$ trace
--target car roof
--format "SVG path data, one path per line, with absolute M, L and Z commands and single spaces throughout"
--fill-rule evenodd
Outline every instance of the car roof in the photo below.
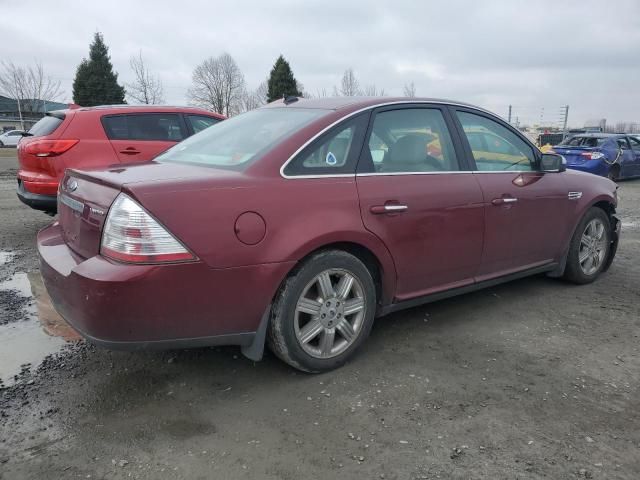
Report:
M 615 138 L 619 137 L 624 136 L 627 134 L 611 133 L 580 133 L 582 134 L 577 134 L 572 136 L 572 138 L 580 137 L 597 138 Z
M 219 114 L 202 108 L 191 106 L 152 105 L 138 105 L 119 104 L 115 105 L 105 105 L 86 107 L 77 107 L 59 111 L 59 112 L 64 113 L 75 112 L 73 113 L 86 112 L 131 113 L 147 113 L 156 111 L 171 112 L 190 112 L 209 115 L 219 118 L 224 119 L 224 115 Z
M 377 97 L 354 96 L 350 97 L 332 97 L 310 98 L 292 97 L 298 100 L 288 103 L 283 99 L 277 100 L 266 105 L 261 108 L 279 108 L 283 107 L 292 108 L 313 108 L 331 110 L 366 108 L 372 108 L 376 106 L 399 103 L 431 103 L 455 105 L 473 108 L 479 110 L 488 111 L 471 104 L 452 100 L 423 97 Z

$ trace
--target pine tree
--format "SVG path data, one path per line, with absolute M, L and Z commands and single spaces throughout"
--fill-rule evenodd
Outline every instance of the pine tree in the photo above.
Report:
M 298 91 L 298 85 L 289 64 L 281 54 L 276 61 L 270 73 L 270 76 L 268 80 L 268 102 L 283 98 L 283 96 L 300 96 L 303 94 Z
M 113 70 L 108 52 L 108 48 L 105 44 L 101 33 L 96 32 L 90 50 L 89 59 L 84 58 L 77 68 L 76 75 L 73 84 L 73 102 L 82 106 L 109 105 L 125 103 L 125 88 L 117 83 L 117 74 Z

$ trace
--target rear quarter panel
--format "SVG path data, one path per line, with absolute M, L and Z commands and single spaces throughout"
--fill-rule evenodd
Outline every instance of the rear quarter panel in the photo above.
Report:
M 395 284 L 395 268 L 389 252 L 379 239 L 371 234 L 364 228 L 360 214 L 358 197 L 354 178 L 340 178 L 288 180 L 281 178 L 252 178 L 235 186 L 210 188 L 203 183 L 195 187 L 191 181 L 183 185 L 175 181 L 168 185 L 130 185 L 124 187 L 200 258 L 213 268 L 224 268 L 281 262 L 298 261 L 314 250 L 333 243 L 344 242 L 356 243 L 370 250 L 378 259 L 382 270 L 384 299 L 393 292 Z M 258 244 L 250 245 L 241 242 L 236 234 L 236 219 L 245 212 L 255 212 L 263 218 L 266 226 L 264 237 Z

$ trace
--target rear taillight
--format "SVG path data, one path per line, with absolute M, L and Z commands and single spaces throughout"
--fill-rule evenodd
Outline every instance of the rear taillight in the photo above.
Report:
M 25 145 L 21 145 L 21 150 L 25 153 L 40 157 L 50 157 L 57 156 L 67 151 L 77 144 L 80 140 L 76 139 L 67 139 L 49 140 L 43 139 L 41 140 L 35 140 Z
M 585 157 L 586 160 L 596 160 L 604 158 L 606 156 L 601 152 L 584 152 L 580 154 L 582 155 L 581 156 Z
M 134 263 L 154 263 L 177 262 L 194 260 L 195 256 L 190 252 L 172 235 L 137 203 L 126 194 L 120 193 L 110 208 L 103 231 L 101 247 L 101 255 L 120 261 Z

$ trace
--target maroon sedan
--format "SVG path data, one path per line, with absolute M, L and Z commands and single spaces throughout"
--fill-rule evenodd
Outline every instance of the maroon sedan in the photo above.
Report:
M 265 341 L 280 358 L 297 368 L 315 372 L 335 368 L 349 359 L 368 336 L 375 318 L 397 310 L 541 272 L 587 284 L 608 268 L 616 252 L 620 222 L 614 215 L 617 202 L 616 185 L 608 179 L 566 169 L 561 156 L 541 153 L 522 134 L 493 114 L 469 105 L 429 99 L 351 98 L 308 100 L 289 98 L 233 118 L 183 141 L 146 165 L 134 165 L 89 172 L 68 170 L 58 196 L 59 220 L 37 235 L 43 278 L 57 310 L 77 330 L 91 341 L 109 348 L 175 348 L 225 344 L 240 345 L 248 358 L 261 359 Z

